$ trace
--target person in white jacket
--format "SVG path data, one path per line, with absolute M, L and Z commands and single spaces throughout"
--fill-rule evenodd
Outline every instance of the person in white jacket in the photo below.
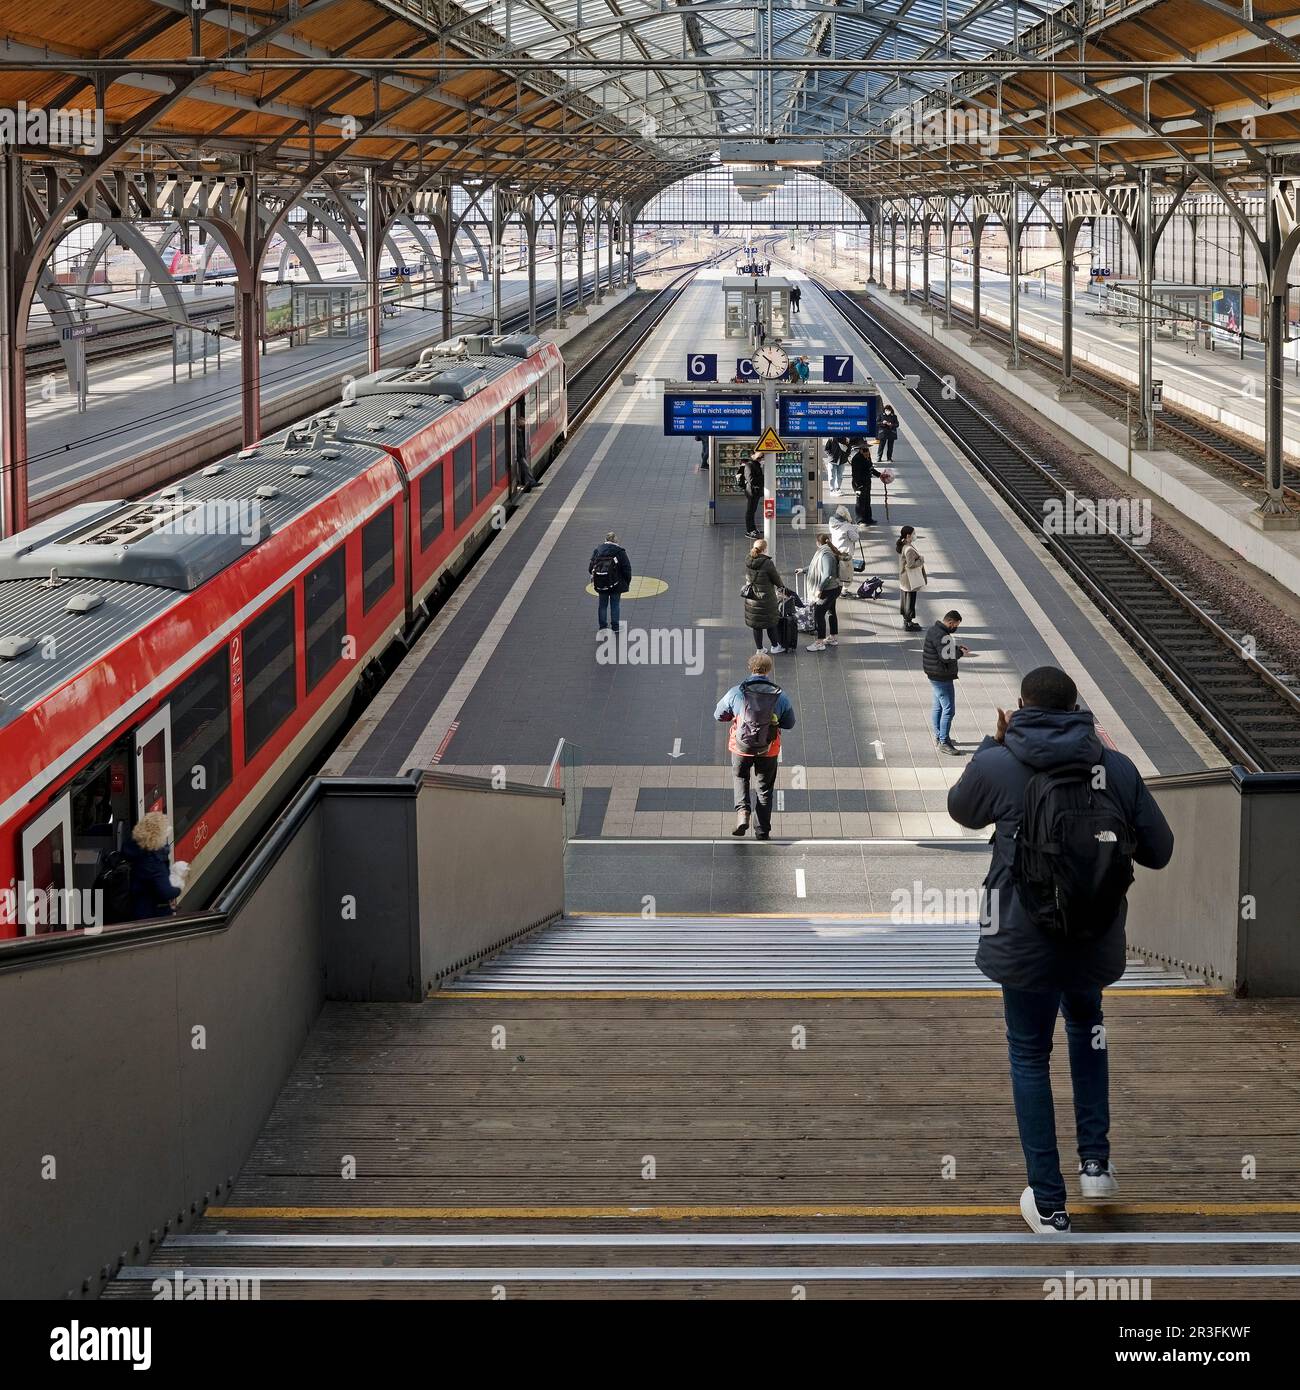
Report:
M 920 630 L 921 625 L 915 621 L 916 595 L 928 582 L 924 558 L 915 545 L 915 527 L 903 526 L 896 544 L 899 567 L 900 607 L 904 630 L 911 631 Z
M 816 640 L 806 648 L 810 652 L 820 652 L 838 645 L 838 627 L 836 604 L 842 589 L 839 573 L 839 562 L 845 557 L 833 546 L 829 532 L 820 532 L 817 537 L 818 546 L 808 569 L 808 599 L 813 605 Z
M 851 557 L 856 553 L 859 543 L 860 529 L 847 505 L 840 505 L 831 517 L 828 523 L 832 546 L 842 554 Z

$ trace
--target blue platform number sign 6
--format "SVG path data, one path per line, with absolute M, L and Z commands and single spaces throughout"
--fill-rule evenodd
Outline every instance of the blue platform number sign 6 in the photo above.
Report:
M 752 380 L 757 379 L 758 373 L 751 358 L 747 357 L 737 358 L 737 377 L 743 380 Z
M 692 353 L 687 356 L 687 381 L 717 381 L 717 354 Z
M 854 360 L 852 355 L 826 354 L 823 359 L 823 378 L 824 382 L 849 383 L 854 381 Z

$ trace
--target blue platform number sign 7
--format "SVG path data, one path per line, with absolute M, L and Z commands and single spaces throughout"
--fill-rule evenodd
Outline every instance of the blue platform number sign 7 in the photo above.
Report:
M 695 382 L 700 381 L 717 381 L 717 354 L 692 353 L 687 356 L 687 380 Z
M 823 359 L 823 378 L 824 382 L 851 383 L 854 379 L 854 360 L 852 355 L 826 354 Z
M 759 376 L 751 358 L 747 357 L 737 358 L 737 376 L 743 380 L 755 380 Z

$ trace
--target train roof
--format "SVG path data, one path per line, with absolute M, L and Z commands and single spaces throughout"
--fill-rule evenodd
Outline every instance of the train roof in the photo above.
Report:
M 0 728 L 138 630 L 308 512 L 386 456 L 381 445 L 400 446 L 529 359 L 541 356 L 544 343 L 528 334 L 447 344 L 444 351 L 426 350 L 413 367 L 387 369 L 357 382 L 345 401 L 325 409 L 142 499 L 81 503 L 0 542 Z

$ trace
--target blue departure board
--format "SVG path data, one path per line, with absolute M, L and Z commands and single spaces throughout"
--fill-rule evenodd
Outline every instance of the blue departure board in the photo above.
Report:
M 778 433 L 782 436 L 875 436 L 878 399 L 873 395 L 799 395 L 781 394 L 778 403 Z
M 719 435 L 743 435 L 756 436 L 762 432 L 761 395 L 711 395 L 666 391 L 664 397 L 664 434 L 668 436 Z

